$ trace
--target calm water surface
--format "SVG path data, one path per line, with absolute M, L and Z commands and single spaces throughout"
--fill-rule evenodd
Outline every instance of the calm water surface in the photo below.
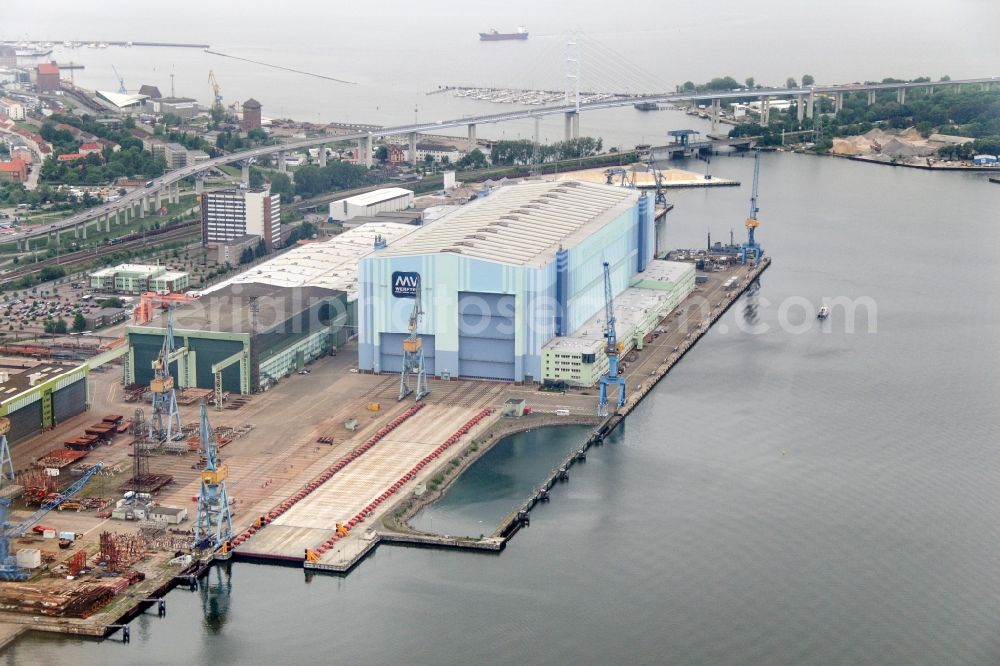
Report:
M 418 529 L 434 533 L 461 536 L 475 536 L 492 533 L 503 518 L 522 505 L 524 500 L 533 495 L 547 475 L 544 470 L 552 470 L 563 463 L 571 452 L 580 448 L 592 429 L 585 426 L 564 426 L 537 429 L 515 434 L 499 442 L 448 488 L 445 494 L 438 502 L 422 511 L 411 523 Z

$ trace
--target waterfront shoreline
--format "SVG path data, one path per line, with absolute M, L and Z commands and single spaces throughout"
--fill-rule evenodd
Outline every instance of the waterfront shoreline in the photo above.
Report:
M 464 448 L 462 462 L 448 477 L 442 487 L 419 498 L 411 497 L 405 500 L 405 506 L 394 506 L 381 522 L 385 532 L 379 531 L 375 543 L 365 553 L 369 553 L 380 540 L 411 545 L 467 548 L 498 551 L 504 548 L 507 541 L 515 535 L 522 525 L 528 524 L 530 510 L 544 498 L 557 481 L 568 478 L 568 469 L 578 461 L 585 460 L 587 450 L 592 446 L 601 444 L 614 430 L 618 428 L 645 397 L 744 294 L 748 292 L 771 263 L 769 256 L 749 272 L 746 280 L 713 310 L 709 318 L 699 325 L 694 336 L 684 340 L 653 373 L 652 381 L 641 383 L 637 390 L 628 395 L 623 407 L 616 413 L 604 418 L 590 417 L 590 422 L 598 421 L 590 437 L 583 442 L 580 449 L 572 451 L 562 464 L 555 468 L 531 497 L 501 520 L 489 537 L 458 537 L 429 533 L 414 529 L 408 522 L 419 512 L 440 500 L 447 488 L 489 449 L 506 436 L 539 427 L 569 425 L 565 420 L 551 424 L 513 422 L 501 431 L 502 435 L 491 434 L 492 443 L 470 455 L 468 446 Z M 589 418 L 578 414 L 580 420 Z M 555 419 L 566 419 L 571 417 L 555 417 Z M 356 565 L 364 556 L 351 565 Z

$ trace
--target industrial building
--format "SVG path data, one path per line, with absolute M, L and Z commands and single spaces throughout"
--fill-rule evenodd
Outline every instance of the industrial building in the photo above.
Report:
M 372 217 L 382 213 L 399 211 L 412 207 L 414 200 L 414 191 L 394 187 L 381 189 L 334 201 L 329 204 L 329 218 L 335 221 L 344 221 L 359 217 Z
M 139 294 L 150 291 L 161 293 L 181 292 L 189 287 L 190 277 L 187 272 L 169 270 L 163 265 L 121 264 L 120 265 L 97 270 L 89 274 L 89 282 L 91 289 L 107 293 L 130 294 Z
M 37 65 L 34 72 L 36 88 L 39 93 L 45 93 L 54 92 L 60 89 L 60 71 L 58 65 L 54 62 L 50 63 L 42 63 Z
M 215 388 L 217 373 L 221 373 L 222 390 L 234 393 L 247 394 L 268 386 L 346 341 L 348 317 L 345 293 L 320 287 L 282 287 L 250 283 L 233 284 L 203 296 L 195 302 L 174 311 L 174 333 L 175 347 L 184 351 L 170 369 L 177 387 Z M 153 376 L 152 364 L 162 348 L 167 314 L 163 313 L 147 326 L 127 326 L 126 333 L 129 350 L 126 360 L 126 378 L 129 383 L 149 384 Z
M 151 101 L 153 112 L 161 114 L 170 113 L 184 119 L 189 119 L 197 116 L 200 110 L 196 99 L 183 97 L 168 97 L 164 98 L 153 98 Z
M 0 415 L 10 419 L 10 431 L 7 435 L 8 441 L 12 444 L 37 434 L 87 409 L 89 396 L 87 385 L 88 365 L 73 366 L 44 363 L 17 374 L 10 374 L 5 371 L 0 372 Z
M 259 236 L 253 235 L 244 235 L 216 244 L 216 261 L 221 265 L 229 265 L 234 266 L 239 264 L 243 253 L 246 249 L 254 250 L 257 246 L 260 240 Z
M 652 199 L 633 189 L 575 181 L 522 183 L 503 187 L 361 259 L 359 269 L 358 333 L 360 369 L 375 373 L 401 371 L 402 349 L 415 292 L 419 288 L 423 311 L 419 328 L 427 373 L 446 378 L 459 377 L 535 382 L 543 380 L 542 356 L 545 345 L 553 338 L 572 335 L 604 307 L 603 263 L 608 261 L 613 292 L 616 296 L 626 290 L 638 275 L 644 275 L 653 257 L 654 225 Z
M 112 111 L 121 112 L 126 112 L 137 111 L 145 104 L 148 99 L 145 95 L 96 90 L 95 95 L 97 100 L 105 103 L 105 107 Z
M 379 245 L 391 243 L 415 231 L 417 227 L 401 224 L 375 224 L 343 233 L 333 239 L 295 248 L 201 292 L 197 301 L 174 309 L 175 346 L 186 350 L 170 368 L 178 387 L 215 388 L 215 365 L 225 392 L 251 394 L 255 387 L 264 388 L 316 358 L 344 344 L 355 333 L 358 260 Z M 147 384 L 152 376 L 151 363 L 161 348 L 165 329 L 165 314 L 146 326 L 128 326 L 125 331 L 130 352 L 126 358 L 126 377 L 129 382 Z M 254 328 L 251 296 L 258 311 Z
M 262 123 L 261 112 L 262 106 L 260 102 L 252 98 L 244 102 L 242 106 L 243 110 L 243 114 L 241 126 L 245 132 L 255 129 L 259 129 Z
M 203 243 L 210 246 L 219 243 L 223 243 L 247 235 L 252 235 L 263 239 L 269 252 L 279 246 L 281 238 L 280 225 L 280 195 L 276 194 L 272 195 L 267 187 L 247 190 L 235 189 L 203 193 L 201 201 Z
M 644 271 L 634 276 L 629 287 L 614 298 L 614 311 L 618 340 L 622 345 L 621 356 L 635 349 L 641 350 L 644 344 L 656 331 L 660 321 L 668 314 L 695 288 L 695 266 L 690 263 L 667 261 L 653 259 Z M 555 337 L 545 344 L 542 351 L 542 381 L 579 386 L 593 386 L 600 376 L 609 370 L 604 334 L 606 324 L 602 309 L 570 335 Z
M 101 327 L 113 325 L 125 320 L 129 314 L 127 308 L 122 308 L 104 307 L 88 313 L 84 315 L 85 325 L 88 330 L 94 330 Z

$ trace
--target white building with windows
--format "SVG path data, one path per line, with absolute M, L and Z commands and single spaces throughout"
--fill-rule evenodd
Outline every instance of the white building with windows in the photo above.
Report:
M 280 195 L 270 193 L 268 188 L 247 190 L 237 189 L 203 193 L 202 199 L 202 236 L 204 245 L 213 246 L 247 235 L 254 235 L 263 239 L 269 252 L 280 245 Z
M 20 121 L 25 119 L 25 110 L 23 104 L 14 100 L 7 98 L 0 98 L 0 113 L 15 121 Z

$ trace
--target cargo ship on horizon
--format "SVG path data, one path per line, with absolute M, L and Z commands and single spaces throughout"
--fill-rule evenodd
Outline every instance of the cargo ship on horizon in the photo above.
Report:
M 520 25 L 515 33 L 499 33 L 496 29 L 492 29 L 488 32 L 483 32 L 479 33 L 481 41 L 493 41 L 516 40 L 524 40 L 528 39 L 529 34 L 526 28 Z

